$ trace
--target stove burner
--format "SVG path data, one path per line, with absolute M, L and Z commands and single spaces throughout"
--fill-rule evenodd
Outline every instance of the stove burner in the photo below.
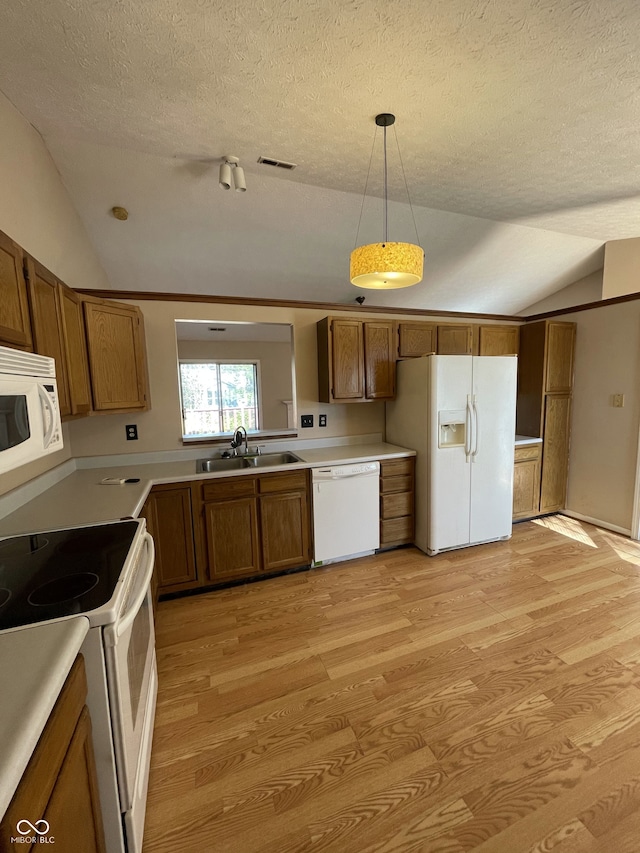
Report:
M 46 606 L 58 604 L 78 598 L 90 591 L 99 583 L 99 577 L 95 573 L 87 572 L 68 575 L 50 581 L 39 587 L 28 596 L 29 604 L 36 606 Z
M 11 597 L 11 590 L 4 588 L 0 588 L 0 608 L 6 604 Z
M 6 539 L 0 542 L 0 561 L 9 559 L 18 560 L 25 557 L 29 557 L 45 548 L 49 544 L 49 540 L 42 534 L 32 534 L 19 537 Z

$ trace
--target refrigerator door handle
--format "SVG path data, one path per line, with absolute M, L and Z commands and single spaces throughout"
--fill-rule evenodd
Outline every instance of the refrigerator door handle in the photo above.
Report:
M 473 394 L 472 401 L 473 425 L 473 450 L 471 454 L 472 458 L 472 462 L 475 462 L 478 451 L 478 413 L 476 403 L 476 396 Z
M 467 395 L 465 425 L 465 448 L 466 462 L 468 463 L 470 459 L 472 444 L 473 415 L 472 412 L 470 399 L 470 395 Z

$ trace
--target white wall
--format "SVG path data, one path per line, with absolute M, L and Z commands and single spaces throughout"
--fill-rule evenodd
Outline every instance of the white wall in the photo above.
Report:
M 567 309 L 580 305 L 598 301 L 602 299 L 603 281 L 603 270 L 601 269 L 589 275 L 576 281 L 546 298 L 529 306 L 520 312 L 519 316 L 526 317 L 552 311 Z
M 0 229 L 69 286 L 77 288 L 109 288 L 109 282 L 86 232 L 65 188 L 55 165 L 40 135 L 0 92 Z
M 575 376 L 572 420 L 567 508 L 587 518 L 602 521 L 629 531 L 631 526 L 638 437 L 640 425 L 640 300 L 563 315 L 560 319 L 577 322 Z M 611 397 L 618 392 L 625 395 L 624 408 L 613 408 Z
M 609 241 L 605 246 L 605 254 L 603 288 L 603 299 L 640 292 L 640 238 L 631 238 L 629 239 Z
M 70 286 L 105 288 L 109 286 L 106 276 L 42 139 L 29 123 L 21 116 L 4 96 L 0 93 L 0 228 L 28 252 Z M 5 493 L 67 460 L 71 454 L 68 429 L 64 428 L 65 444 L 64 449 L 37 462 L 2 475 L 0 482 L 0 495 Z

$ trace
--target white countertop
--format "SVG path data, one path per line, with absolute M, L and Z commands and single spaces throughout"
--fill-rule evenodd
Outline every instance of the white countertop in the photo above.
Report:
M 196 472 L 196 463 L 194 459 L 189 460 L 125 465 L 113 467 L 79 469 L 20 508 L 0 520 L 0 536 L 8 536 L 31 532 L 112 521 L 138 516 L 152 486 L 157 484 L 187 482 L 194 480 L 267 473 L 282 470 L 294 470 L 324 465 L 398 458 L 415 455 L 415 451 L 382 442 L 368 444 L 350 444 L 294 451 L 301 461 L 282 466 L 204 474 Z M 120 477 L 128 479 L 139 479 L 139 482 L 120 485 L 102 485 L 101 480 L 107 477 Z M 203 449 L 202 457 L 216 455 Z
M 542 443 L 543 439 L 540 437 L 534 437 L 516 434 L 515 439 L 515 446 L 530 444 L 538 443 Z
M 30 627 L 0 634 L 0 757 L 0 820 L 5 813 L 48 719 L 89 628 L 89 619 L 79 616 L 68 620 Z

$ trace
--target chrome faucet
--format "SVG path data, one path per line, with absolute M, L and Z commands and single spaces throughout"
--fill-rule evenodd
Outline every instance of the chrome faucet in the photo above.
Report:
M 245 456 L 248 452 L 247 432 L 245 427 L 241 425 L 236 429 L 232 440 L 231 441 L 231 446 L 234 451 L 234 455 L 237 455 L 237 448 L 241 446 L 244 439 L 245 449 Z

